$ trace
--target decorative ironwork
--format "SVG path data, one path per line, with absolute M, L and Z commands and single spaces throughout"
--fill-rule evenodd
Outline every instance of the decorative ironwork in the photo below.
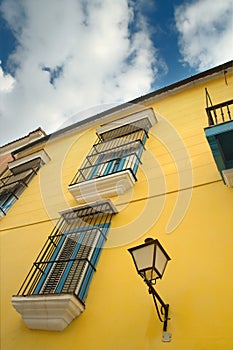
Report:
M 211 126 L 226 122 L 232 120 L 233 110 L 233 106 L 232 108 L 233 103 L 233 99 L 225 102 L 213 105 L 212 102 L 211 98 L 207 89 L 205 89 L 206 95 L 206 111 L 208 118 L 208 122 L 209 126 Z
M 37 295 L 71 293 L 75 295 L 83 302 L 84 302 L 92 276 L 105 241 L 112 217 L 116 212 L 108 200 L 93 204 L 74 208 L 63 213 L 61 218 L 52 232 L 38 256 L 21 287 L 18 294 L 23 296 L 28 295 Z
M 0 178 L 0 210 L 5 216 L 7 212 L 19 197 L 24 190 L 27 185 L 37 172 L 37 169 L 32 169 L 16 174 L 11 174 L 5 177 Z
M 134 125 L 126 125 L 110 131 L 109 131 L 101 135 L 101 138 L 98 138 L 96 142 L 87 156 L 84 162 L 71 182 L 70 186 L 85 181 L 101 177 L 126 170 L 130 170 L 136 181 L 136 173 L 139 165 L 142 152 L 144 148 L 144 145 L 148 136 L 147 130 L 140 129 Z M 115 136 L 114 138 L 110 138 L 110 136 Z
M 148 290 L 149 294 L 152 294 L 153 299 L 158 317 L 161 323 L 162 321 L 163 325 L 163 332 L 166 332 L 167 330 L 167 323 L 170 318 L 168 317 L 169 313 L 169 304 L 166 304 L 154 288 L 152 284 L 149 281 L 145 280 L 145 282 L 148 286 L 149 287 Z M 157 303 L 158 300 L 160 304 L 161 305 L 160 310 Z
M 159 320 L 163 323 L 163 332 L 167 332 L 167 325 L 169 309 L 169 304 L 166 304 L 154 288 L 153 285 L 157 284 L 156 283 L 157 279 L 161 279 L 165 270 L 167 263 L 170 259 L 170 258 L 162 246 L 157 239 L 149 238 L 149 237 L 145 239 L 145 243 L 128 249 L 128 250 L 132 256 L 136 269 L 138 273 L 142 278 L 148 287 L 148 292 L 152 295 L 155 306 Z M 159 309 L 157 301 L 161 306 Z

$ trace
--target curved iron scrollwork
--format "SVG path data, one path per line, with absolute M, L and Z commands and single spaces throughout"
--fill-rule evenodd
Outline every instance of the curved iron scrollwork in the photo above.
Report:
M 152 295 L 157 313 L 159 319 L 163 324 L 163 331 L 166 332 L 167 330 L 167 321 L 171 319 L 168 316 L 169 308 L 169 304 L 166 304 L 159 295 L 156 291 L 152 285 L 153 284 L 146 280 L 145 281 L 149 288 L 148 290 L 149 294 L 153 294 Z M 161 304 L 161 307 L 159 308 L 157 301 Z M 155 284 L 155 283 L 156 282 L 152 283 Z

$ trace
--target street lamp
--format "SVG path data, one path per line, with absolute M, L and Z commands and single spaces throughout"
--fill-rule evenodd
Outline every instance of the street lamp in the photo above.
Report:
M 128 249 L 128 250 L 132 256 L 135 266 L 139 275 L 141 276 L 148 287 L 149 294 L 152 294 L 158 316 L 160 321 L 163 322 L 163 341 L 171 341 L 171 334 L 167 332 L 167 321 L 169 320 L 168 316 L 169 306 L 170 305 L 165 303 L 156 291 L 153 286 L 156 282 L 157 279 L 161 279 L 164 273 L 167 264 L 170 258 L 166 252 L 157 239 L 147 238 L 144 244 Z M 159 309 L 157 301 L 161 304 L 161 308 Z

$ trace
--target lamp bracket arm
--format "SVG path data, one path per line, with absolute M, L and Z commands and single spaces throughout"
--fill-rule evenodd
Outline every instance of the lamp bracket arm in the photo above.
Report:
M 166 308 L 166 304 L 167 305 L 162 299 L 155 289 L 154 288 L 150 283 L 146 282 L 149 288 L 149 293 L 156 297 L 156 298 L 159 302 L 163 308 Z
M 170 318 L 168 316 L 169 308 L 169 304 L 166 304 L 159 295 L 151 284 L 147 281 L 146 282 L 149 288 L 149 293 L 152 294 L 158 317 L 161 322 L 163 322 L 163 331 L 166 332 L 167 328 L 167 322 Z M 160 310 L 159 310 L 157 302 L 157 299 L 161 305 L 161 306 Z

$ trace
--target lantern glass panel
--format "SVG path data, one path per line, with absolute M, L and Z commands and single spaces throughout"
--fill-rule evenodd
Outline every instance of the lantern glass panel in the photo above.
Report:
M 143 275 L 146 280 L 150 281 L 154 280 L 159 277 L 158 273 L 153 269 L 148 269 L 150 270 L 146 270 Z
M 153 243 L 152 245 L 145 245 L 144 247 L 140 247 L 139 249 L 132 250 L 131 252 L 134 258 L 135 263 L 138 271 L 139 273 L 141 270 L 150 269 L 150 271 L 153 265 L 154 247 Z
M 155 263 L 155 267 L 158 272 L 159 272 L 160 276 L 161 278 L 163 274 L 168 260 L 168 258 L 160 248 L 157 244 L 156 248 Z

